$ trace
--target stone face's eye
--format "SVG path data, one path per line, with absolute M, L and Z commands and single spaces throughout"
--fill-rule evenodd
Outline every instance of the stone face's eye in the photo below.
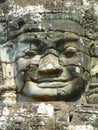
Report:
M 30 58 L 29 55 L 25 55 L 24 57 L 25 59 L 29 59 Z
M 26 51 L 25 52 L 25 58 L 27 59 L 35 56 L 37 53 L 35 50 L 28 50 Z
M 64 54 L 66 57 L 67 58 L 71 58 L 76 55 L 77 51 L 77 49 L 73 47 L 69 47 L 64 50 Z

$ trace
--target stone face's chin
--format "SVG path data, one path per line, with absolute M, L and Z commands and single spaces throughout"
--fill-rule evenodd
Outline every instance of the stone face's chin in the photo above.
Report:
M 31 81 L 27 81 L 24 86 L 23 91 L 23 93 L 29 97 L 33 98 L 39 101 L 40 100 L 49 101 L 49 100 L 53 101 L 58 100 L 66 100 L 64 101 L 68 100 L 79 93 L 80 94 L 83 90 L 83 81 L 84 83 L 83 79 L 80 79 L 78 78 L 71 81 L 67 82 L 45 82 L 38 84 Z M 79 85 L 78 83 L 79 81 Z

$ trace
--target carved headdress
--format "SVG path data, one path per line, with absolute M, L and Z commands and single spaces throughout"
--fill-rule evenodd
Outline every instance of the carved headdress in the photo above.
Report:
M 76 33 L 80 35 L 89 37 L 90 38 L 94 39 L 98 36 L 96 36 L 97 22 L 97 18 L 94 12 L 94 8 L 92 4 L 87 3 L 83 3 L 83 1 L 76 0 L 76 1 L 71 0 L 69 1 L 57 1 L 59 0 L 53 1 L 47 1 L 41 2 L 40 0 L 37 2 L 35 2 L 31 0 L 30 2 L 29 0 L 29 6 L 26 2 L 22 3 L 23 2 L 19 3 L 10 4 L 8 13 L 6 14 L 8 22 L 7 21 L 9 34 L 8 39 L 13 38 L 15 34 L 16 35 L 26 32 L 30 32 L 30 31 L 34 32 L 46 31 L 59 31 L 63 32 L 67 31 Z M 13 35 L 13 30 L 15 30 L 15 32 Z M 26 6 L 23 5 L 27 4 Z M 87 5 L 84 5 L 85 4 Z

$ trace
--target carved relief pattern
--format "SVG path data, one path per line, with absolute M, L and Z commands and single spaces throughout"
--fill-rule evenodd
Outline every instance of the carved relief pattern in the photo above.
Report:
M 0 100 L 2 105 L 13 105 L 17 102 L 48 101 L 75 101 L 82 97 L 83 94 L 86 94 L 85 98 L 88 103 L 98 103 L 98 93 L 97 89 L 98 83 L 98 65 L 97 61 L 98 57 L 98 18 L 94 11 L 94 6 L 92 10 L 92 5 L 88 8 L 85 9 L 82 2 L 77 1 L 78 9 L 76 4 L 69 6 L 67 0 L 64 7 L 58 9 L 57 3 L 53 3 L 53 8 L 50 9 L 51 6 L 46 4 L 42 6 L 27 6 L 23 8 L 19 5 L 14 6 L 10 5 L 9 10 L 5 15 L 1 13 L 0 20 L 0 87 L 1 95 Z M 16 7 L 16 12 L 14 11 Z M 20 15 L 19 12 L 19 8 L 20 10 Z M 21 12 L 24 11 L 24 14 Z

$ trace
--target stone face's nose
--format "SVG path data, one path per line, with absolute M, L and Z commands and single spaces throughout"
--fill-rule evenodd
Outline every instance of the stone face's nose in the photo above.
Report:
M 44 74 L 56 74 L 62 72 L 62 69 L 59 63 L 58 58 L 57 56 L 56 58 L 56 56 L 52 54 L 49 54 L 40 59 L 39 66 L 39 71 L 38 69 L 39 73 Z

